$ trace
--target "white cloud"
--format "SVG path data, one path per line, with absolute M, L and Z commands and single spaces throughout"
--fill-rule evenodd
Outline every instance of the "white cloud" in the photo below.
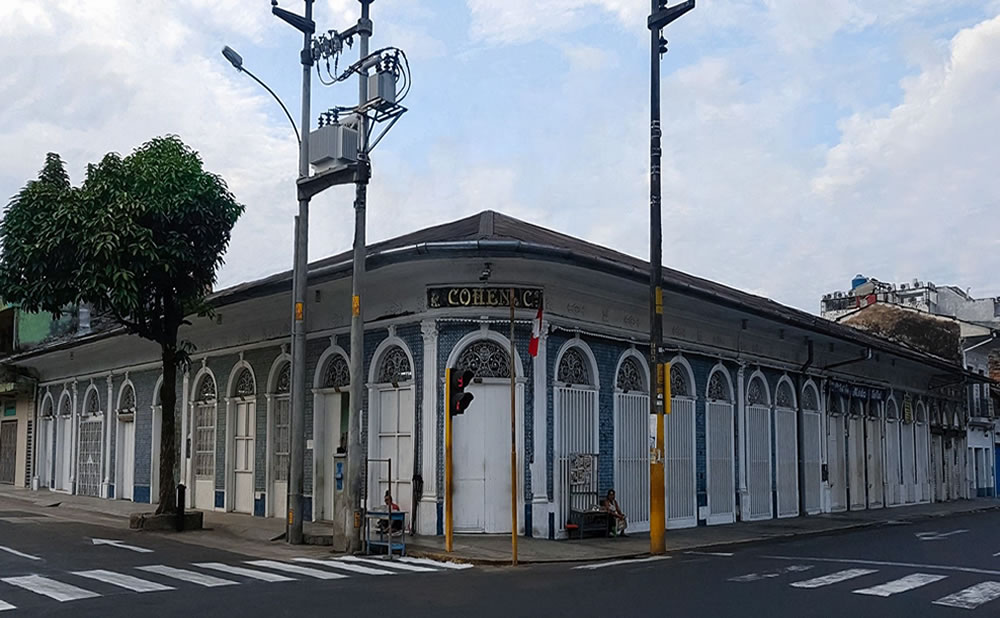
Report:
M 466 0 L 471 14 L 470 36 L 474 39 L 496 44 L 521 43 L 542 38 L 552 33 L 567 32 L 611 15 L 619 24 L 633 28 L 640 26 L 645 30 L 645 22 L 649 7 L 648 3 L 631 0 L 548 0 L 541 2 L 530 0 L 508 0 L 501 2 L 490 0 Z

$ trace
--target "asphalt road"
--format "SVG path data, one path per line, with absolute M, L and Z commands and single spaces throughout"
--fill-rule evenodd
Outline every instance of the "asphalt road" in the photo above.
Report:
M 456 616 L 482 618 L 497 616 L 717 616 L 785 618 L 812 616 L 1000 616 L 1000 513 L 994 512 L 892 525 L 851 533 L 713 550 L 708 554 L 680 553 L 656 560 L 454 569 L 443 563 L 413 561 L 391 564 L 337 560 L 320 549 L 244 543 L 238 550 L 206 547 L 165 535 L 133 533 L 81 517 L 54 516 L 42 509 L 0 499 L 0 613 L 5 616 Z M 94 539 L 117 541 L 144 551 L 108 544 L 94 544 Z

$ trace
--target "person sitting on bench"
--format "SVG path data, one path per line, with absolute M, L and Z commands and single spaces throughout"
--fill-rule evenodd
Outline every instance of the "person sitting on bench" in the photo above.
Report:
M 397 511 L 401 510 L 398 504 L 394 503 L 391 494 L 389 490 L 387 490 L 384 497 L 387 512 Z M 391 519 L 391 531 L 393 536 L 399 536 L 402 532 L 403 521 L 399 519 Z M 379 533 L 385 534 L 390 529 L 389 519 L 379 519 L 376 525 Z
M 602 502 L 602 510 L 609 512 L 608 525 L 608 532 L 609 536 L 625 536 L 625 531 L 627 524 L 626 516 L 621 510 L 616 498 L 615 489 L 609 489 L 605 498 Z

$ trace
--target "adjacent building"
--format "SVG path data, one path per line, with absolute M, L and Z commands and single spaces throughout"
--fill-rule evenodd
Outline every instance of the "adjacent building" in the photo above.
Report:
M 510 533 L 510 401 L 515 397 L 518 533 L 562 539 L 572 510 L 588 509 L 613 486 L 634 530 L 649 527 L 648 264 L 633 257 L 490 211 L 369 246 L 364 300 L 363 441 L 369 463 L 364 480 L 369 501 L 390 490 L 419 534 L 443 533 L 444 370 L 451 366 L 474 371 L 473 405 L 454 421 L 454 522 L 458 532 Z M 953 460 L 938 471 L 932 455 L 933 418 L 945 418 L 963 433 L 970 423 L 963 386 L 969 373 L 960 361 L 917 349 L 671 269 L 664 269 L 664 344 L 671 367 L 672 412 L 666 419 L 667 527 L 717 524 L 963 498 L 970 494 L 966 468 Z M 187 486 L 192 507 L 280 518 L 286 508 L 290 432 L 306 432 L 306 498 L 313 520 L 329 520 L 340 514 L 350 373 L 351 255 L 346 252 L 309 265 L 307 372 L 310 385 L 304 429 L 289 426 L 289 272 L 214 292 L 215 318 L 194 318 L 181 335 L 197 347 L 190 364 L 176 382 L 181 456 L 176 474 Z M 38 488 L 147 503 L 157 495 L 161 373 L 157 346 L 110 327 L 15 352 L 5 362 L 34 377 L 32 477 Z M 544 316 L 537 356 L 529 353 L 532 323 L 541 307 Z M 511 342 L 510 293 L 516 306 Z

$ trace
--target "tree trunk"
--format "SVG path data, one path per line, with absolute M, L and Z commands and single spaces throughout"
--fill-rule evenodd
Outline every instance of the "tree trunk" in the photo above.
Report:
M 160 392 L 161 410 L 161 418 L 159 474 L 160 484 L 159 503 L 156 513 L 177 513 L 175 471 L 177 459 L 177 446 L 175 438 L 176 379 L 177 361 L 175 336 L 172 341 L 161 346 L 163 378 Z

